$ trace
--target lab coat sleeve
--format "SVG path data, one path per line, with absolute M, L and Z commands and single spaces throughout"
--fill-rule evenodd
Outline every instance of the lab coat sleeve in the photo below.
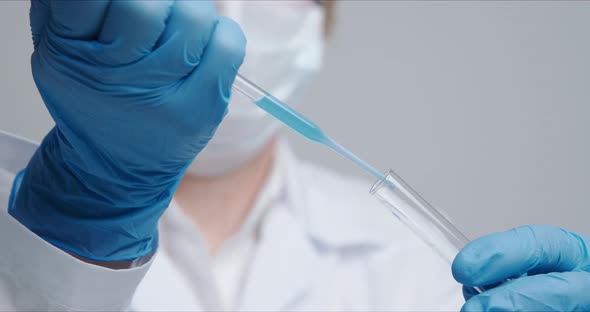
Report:
M 128 310 L 132 298 L 137 287 L 151 264 L 152 258 L 143 264 L 130 269 L 114 270 L 86 263 L 75 258 L 41 239 L 10 216 L 5 209 L 0 209 L 0 311 L 34 311 L 53 310 L 57 311 L 80 310 L 89 310 L 112 311 Z

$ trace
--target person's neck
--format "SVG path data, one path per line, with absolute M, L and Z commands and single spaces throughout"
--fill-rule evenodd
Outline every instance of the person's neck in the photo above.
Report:
M 248 215 L 272 168 L 276 143 L 274 139 L 253 159 L 240 168 L 225 175 L 212 177 L 185 175 L 180 184 L 175 194 L 175 199 L 181 208 L 198 227 L 203 238 L 207 244 L 209 254 L 214 255 L 224 242 L 237 232 Z

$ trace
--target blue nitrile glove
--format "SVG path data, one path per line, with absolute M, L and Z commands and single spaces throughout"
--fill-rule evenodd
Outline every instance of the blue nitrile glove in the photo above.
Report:
M 226 18 L 218 17 L 212 1 L 46 1 L 32 1 L 30 16 L 35 49 L 32 58 L 33 76 L 42 97 L 57 126 L 48 133 L 28 165 L 10 213 L 24 225 L 49 242 L 65 250 L 89 259 L 103 261 L 131 260 L 149 254 L 157 242 L 157 222 L 170 200 L 186 168 L 210 140 L 226 112 L 232 84 L 244 57 L 245 39 L 238 25 Z
M 459 253 L 454 262 L 452 268 L 455 279 L 464 285 L 464 296 L 467 301 L 461 311 L 590 311 L 590 239 L 562 229 L 548 226 L 533 225 L 517 228 L 510 231 L 488 235 L 470 243 Z M 467 286 L 483 286 L 494 285 L 509 278 L 516 278 L 488 290 L 478 295 Z

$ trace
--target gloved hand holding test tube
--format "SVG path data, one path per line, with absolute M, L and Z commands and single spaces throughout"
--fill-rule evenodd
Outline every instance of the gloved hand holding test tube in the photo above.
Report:
M 307 138 L 326 146 L 354 163 L 377 179 L 370 191 L 376 197 L 401 221 L 450 264 L 458 253 L 469 241 L 453 224 L 438 211 L 419 196 L 416 192 L 391 170 L 383 174 L 329 137 L 312 121 L 245 78 L 238 73 L 232 88 L 248 97 L 254 104 L 279 120 L 290 128 Z M 474 287 L 477 292 L 481 293 L 485 289 Z

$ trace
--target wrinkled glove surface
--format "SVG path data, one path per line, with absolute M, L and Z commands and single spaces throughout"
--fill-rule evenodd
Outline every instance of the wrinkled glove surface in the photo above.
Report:
M 149 254 L 157 243 L 157 222 L 170 200 L 186 168 L 209 141 L 226 113 L 232 84 L 244 57 L 245 39 L 239 26 L 227 18 L 219 17 L 211 1 L 45 1 L 32 1 L 30 15 L 34 46 L 31 62 L 34 80 L 45 104 L 56 125 L 47 135 L 25 170 L 10 212 L 17 220 L 50 243 L 82 257 L 102 261 L 130 260 Z

